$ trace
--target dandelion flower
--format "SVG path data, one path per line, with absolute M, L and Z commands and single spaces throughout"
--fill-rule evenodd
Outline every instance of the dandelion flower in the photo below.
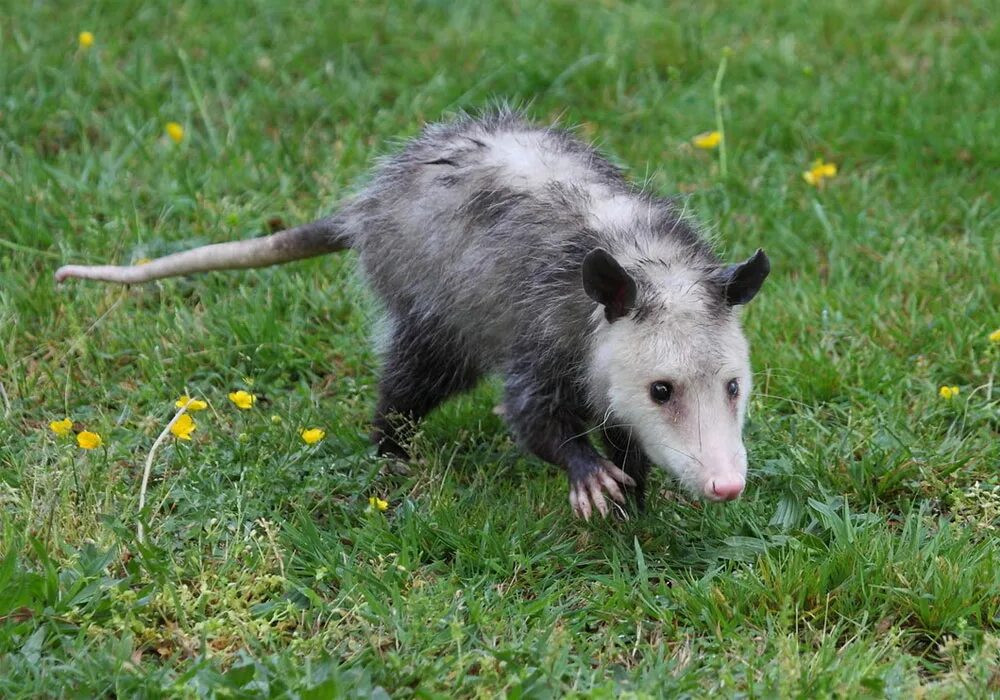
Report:
M 97 449 L 103 445 L 103 441 L 100 435 L 97 433 L 89 431 L 83 431 L 77 434 L 77 442 L 80 447 L 87 450 Z
M 1000 328 L 996 329 L 988 335 L 989 341 L 994 344 L 1000 344 Z
M 176 122 L 168 122 L 165 126 L 165 131 L 168 136 L 174 143 L 179 144 L 184 138 L 185 134 L 183 126 Z
M 940 386 L 938 393 L 941 398 L 945 400 L 950 400 L 961 392 L 959 386 Z
M 303 430 L 300 433 L 302 440 L 307 444 L 311 445 L 317 443 L 325 437 L 325 431 L 319 428 L 314 428 Z
M 826 179 L 836 176 L 838 171 L 836 164 L 824 162 L 822 159 L 818 159 L 813 162 L 811 169 L 802 174 L 803 179 L 809 184 L 818 187 L 822 185 Z
M 194 399 L 186 395 L 182 395 L 175 403 L 176 408 L 183 408 L 187 403 L 187 411 L 201 411 L 207 409 L 208 405 L 206 401 Z
M 718 131 L 711 131 L 699 134 L 692 139 L 692 144 L 697 148 L 707 150 L 716 149 L 722 141 L 722 134 Z
M 256 396 L 244 390 L 240 390 L 228 394 L 228 399 L 241 410 L 247 410 L 253 407 L 256 400 Z
M 188 413 L 184 413 L 178 418 L 170 428 L 170 432 L 179 439 L 184 440 L 191 440 L 191 433 L 195 431 L 197 427 L 195 422 Z
M 383 512 L 387 510 L 389 506 L 388 501 L 382 499 L 375 496 L 369 497 L 369 504 L 370 508 L 373 508 Z
M 80 48 L 85 49 L 89 49 L 93 45 L 94 41 L 94 34 L 89 31 L 81 31 L 78 36 L 78 40 Z
M 70 418 L 65 418 L 62 420 L 49 422 L 49 426 L 51 431 L 60 437 L 64 437 L 68 435 L 72 429 L 72 422 Z

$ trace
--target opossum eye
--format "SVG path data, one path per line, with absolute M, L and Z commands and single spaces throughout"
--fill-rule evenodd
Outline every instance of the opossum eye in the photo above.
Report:
M 727 387 L 727 392 L 730 398 L 736 398 L 739 393 L 739 383 L 737 379 L 733 379 L 728 382 Z
M 655 404 L 664 404 L 671 399 L 673 392 L 673 386 L 670 382 L 660 381 L 655 381 L 650 386 L 650 395 Z

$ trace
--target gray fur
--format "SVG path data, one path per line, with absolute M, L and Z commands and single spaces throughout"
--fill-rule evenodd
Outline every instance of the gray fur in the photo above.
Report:
M 631 431 L 616 422 L 606 393 L 591 377 L 595 338 L 608 321 L 581 285 L 581 265 L 588 252 L 601 248 L 609 252 L 634 281 L 637 294 L 629 321 L 656 333 L 667 332 L 657 320 L 673 298 L 662 282 L 681 271 L 692 281 L 685 293 L 694 300 L 702 328 L 728 322 L 735 312 L 724 296 L 727 269 L 672 203 L 634 188 L 607 159 L 563 130 L 535 126 L 514 110 L 500 109 L 483 116 L 430 127 L 378 167 L 371 183 L 327 219 L 286 233 L 285 249 L 241 256 L 232 247 L 223 261 L 193 250 L 139 268 L 118 268 L 112 276 L 73 266 L 61 269 L 56 278 L 79 277 L 136 282 L 189 271 L 270 264 L 349 247 L 357 251 L 366 275 L 389 315 L 390 329 L 373 438 L 382 452 L 405 454 L 404 429 L 450 395 L 469 388 L 485 373 L 498 370 L 505 378 L 504 415 L 522 446 L 569 471 L 574 509 L 589 518 L 592 506 L 606 514 L 603 492 L 620 501 L 619 484 L 644 486 L 648 462 L 643 450 L 631 442 Z M 600 421 L 614 466 L 595 452 L 585 434 Z
M 501 110 L 483 119 L 430 127 L 396 156 L 385 161 L 370 186 L 340 211 L 338 219 L 360 259 L 369 280 L 394 317 L 426 316 L 447 317 L 449 328 L 484 368 L 502 368 L 513 344 L 529 343 L 542 352 L 578 362 L 592 332 L 594 303 L 580 292 L 580 264 L 588 251 L 602 246 L 632 267 L 639 279 L 649 279 L 642 271 L 680 263 L 714 271 L 720 262 L 671 205 L 634 189 L 602 155 L 559 130 L 534 127 L 515 112 Z M 542 159 L 558 157 L 573 164 L 573 172 L 552 172 L 553 179 L 541 187 L 525 185 L 519 188 L 483 157 L 486 139 L 496 134 L 511 134 L 534 140 Z M 587 214 L 595 199 L 588 186 L 634 200 L 642 216 L 600 230 L 587 224 Z

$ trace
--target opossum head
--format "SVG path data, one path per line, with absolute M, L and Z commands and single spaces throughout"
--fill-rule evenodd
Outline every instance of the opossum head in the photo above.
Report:
M 653 462 L 673 474 L 693 495 L 719 501 L 736 499 L 744 489 L 748 459 L 741 435 L 751 384 L 748 345 L 741 327 L 738 307 L 752 300 L 769 272 L 769 262 L 762 250 L 741 264 L 707 269 L 685 264 L 637 266 L 630 272 L 604 250 L 594 250 L 583 262 L 583 280 L 585 292 L 601 306 L 590 369 L 591 390 L 595 405 L 604 409 L 609 422 L 613 421 L 630 440 L 636 440 Z

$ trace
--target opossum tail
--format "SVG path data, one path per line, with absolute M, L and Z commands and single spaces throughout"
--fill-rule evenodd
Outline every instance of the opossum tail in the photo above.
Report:
M 208 245 L 156 259 L 144 264 L 128 266 L 93 266 L 67 265 L 59 268 L 54 275 L 57 283 L 69 278 L 89 279 L 128 284 L 138 284 L 163 278 L 213 270 L 259 268 L 316 256 L 349 248 L 349 241 L 340 221 L 335 215 L 314 222 L 255 239 Z

